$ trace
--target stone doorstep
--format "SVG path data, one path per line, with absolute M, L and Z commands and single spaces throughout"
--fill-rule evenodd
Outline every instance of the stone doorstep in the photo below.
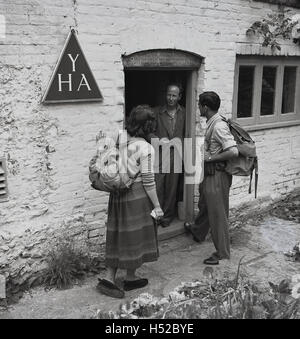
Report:
M 170 226 L 166 228 L 158 227 L 158 240 L 161 241 L 168 240 L 177 236 L 181 235 L 185 233 L 184 224 L 185 221 L 175 218 L 172 222 Z M 253 217 L 258 214 L 262 215 L 269 211 L 272 207 L 271 203 L 267 204 L 269 205 L 263 206 L 261 207 L 259 211 L 258 212 L 256 207 L 256 210 L 253 204 L 253 206 L 249 205 L 247 206 L 246 204 L 242 205 L 249 209 L 244 215 L 242 215 L 243 218 L 249 218 Z M 230 223 L 235 222 L 233 221 L 238 221 L 241 216 L 240 215 L 235 215 L 237 208 L 235 207 L 230 210 L 231 214 L 229 218 Z M 196 216 L 199 210 L 195 209 L 194 214 L 194 216 Z M 233 228 L 229 229 L 232 231 Z
M 6 299 L 6 278 L 2 275 L 0 275 L 0 299 Z
M 170 226 L 166 228 L 158 227 L 158 240 L 160 241 L 167 240 L 185 233 L 184 225 L 184 221 L 181 221 L 177 219 L 175 219 L 171 224 Z

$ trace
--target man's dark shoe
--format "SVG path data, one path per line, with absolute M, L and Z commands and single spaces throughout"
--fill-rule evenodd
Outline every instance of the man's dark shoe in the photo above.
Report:
M 195 236 L 193 234 L 193 240 L 198 243 L 199 243 L 203 242 Z
M 194 234 L 192 230 L 192 225 L 194 224 L 186 222 L 185 224 L 184 222 L 184 227 L 187 233 L 191 234 L 193 236 L 193 240 L 198 243 L 200 243 L 205 240 L 198 239 Z
M 124 287 L 123 287 L 125 291 L 130 291 L 136 289 L 142 288 L 148 285 L 148 280 L 146 279 L 138 279 L 133 281 L 127 280 L 124 281 Z
M 186 222 L 184 224 L 184 228 L 186 232 L 192 234 L 191 227 L 192 227 L 192 223 Z
M 218 255 L 218 252 L 215 252 L 210 256 L 218 260 L 219 260 L 223 259 Z
M 226 260 L 224 259 L 230 260 L 230 257 L 226 256 L 222 257 L 217 253 L 219 252 L 215 252 L 212 254 L 212 258 L 213 257 L 218 260 L 221 261 L 222 260 Z
M 212 256 L 211 257 L 205 260 L 204 259 L 204 264 L 207 265 L 219 265 L 219 260 L 216 258 Z
M 166 228 L 170 226 L 170 222 L 164 219 L 161 219 L 160 223 L 161 227 Z
M 99 279 L 98 278 L 99 282 L 96 288 L 97 290 L 98 291 L 103 294 L 111 297 L 120 299 L 124 298 L 125 294 L 123 290 L 122 290 L 117 286 L 111 282 L 105 279 Z

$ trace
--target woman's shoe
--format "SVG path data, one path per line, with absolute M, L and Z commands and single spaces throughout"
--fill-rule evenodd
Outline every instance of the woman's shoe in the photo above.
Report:
M 120 299 L 124 298 L 125 294 L 123 290 L 122 290 L 117 286 L 111 282 L 105 279 L 99 279 L 99 282 L 96 288 L 99 292 L 103 294 L 111 297 Z
M 148 280 L 146 279 L 139 279 L 132 281 L 126 280 L 124 281 L 124 285 L 123 287 L 125 291 L 130 291 L 136 289 L 142 288 L 148 285 Z

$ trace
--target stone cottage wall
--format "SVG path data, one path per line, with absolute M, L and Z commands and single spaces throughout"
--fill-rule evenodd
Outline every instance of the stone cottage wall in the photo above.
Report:
M 235 59 L 236 54 L 269 54 L 269 50 L 260 48 L 256 41 L 250 41 L 244 33 L 251 24 L 273 10 L 277 11 L 277 6 L 248 0 L 143 0 L 0 0 L 0 14 L 5 16 L 7 26 L 5 39 L 0 34 L 0 156 L 6 156 L 8 169 L 9 201 L 0 203 L 0 273 L 25 281 L 33 271 L 39 271 L 44 265 L 43 261 L 49 241 L 63 231 L 79 236 L 82 242 L 87 242 L 93 252 L 97 252 L 104 240 L 107 196 L 91 189 L 88 179 L 88 162 L 95 150 L 95 135 L 101 129 L 111 133 L 122 126 L 124 111 L 124 76 L 121 56 L 142 50 L 168 48 L 185 50 L 202 56 L 204 60 L 199 79 L 198 91 L 215 89 L 222 97 L 222 113 L 231 115 L 232 105 Z M 104 97 L 104 103 L 69 104 L 42 106 L 41 100 L 70 28 L 74 27 Z M 260 161 L 260 199 L 266 201 L 287 193 L 299 184 L 299 151 L 300 137 L 299 126 L 253 132 L 258 145 Z M 253 202 L 253 196 L 248 196 L 246 180 L 236 179 L 232 191 L 232 203 Z M 286 42 L 281 53 L 300 55 L 300 48 Z M 201 134 L 199 120 L 196 131 Z

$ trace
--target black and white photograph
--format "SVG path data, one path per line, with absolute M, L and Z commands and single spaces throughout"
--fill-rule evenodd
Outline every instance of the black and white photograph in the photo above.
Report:
M 300 0 L 0 0 L 0 320 L 33 319 L 76 319 L 95 320 L 100 336 L 187 335 L 200 335 L 201 320 L 240 319 L 300 319 Z

